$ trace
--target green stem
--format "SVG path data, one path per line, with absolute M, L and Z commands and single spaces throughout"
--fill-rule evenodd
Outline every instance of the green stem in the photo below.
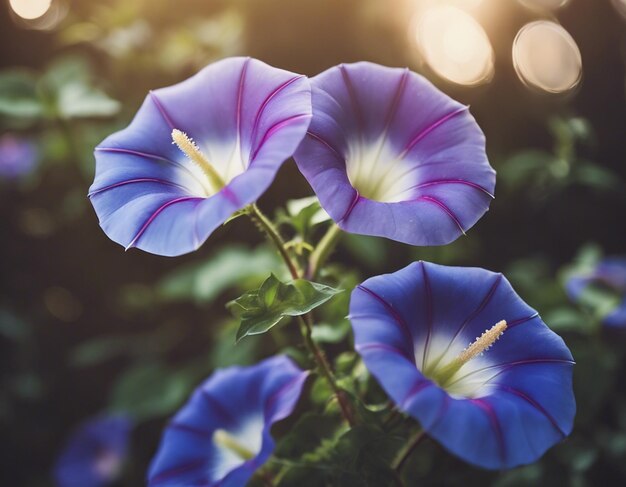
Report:
M 307 277 L 311 279 L 315 279 L 319 271 L 323 266 L 330 254 L 336 246 L 338 242 L 342 232 L 339 226 L 334 223 L 331 225 L 314 250 L 310 255 L 307 273 Z
M 279 252 L 289 271 L 293 279 L 297 279 L 300 277 L 298 269 L 296 265 L 291 258 L 286 248 L 286 244 L 278 231 L 271 221 L 267 218 L 255 204 L 251 204 L 247 208 L 248 213 L 259 229 L 265 233 L 272 242 Z
M 310 315 L 306 315 L 303 317 L 299 317 L 300 327 L 305 344 L 309 351 L 313 356 L 317 364 L 320 373 L 332 388 L 333 392 L 336 397 L 343 416 L 350 426 L 354 426 L 356 423 L 352 408 L 345 395 L 343 390 L 337 385 L 335 378 L 330 365 L 323 352 L 316 344 L 312 337 L 312 325 Z
M 351 426 L 355 424 L 354 416 L 350 405 L 344 393 L 338 386 L 330 365 L 323 352 L 317 345 L 312 337 L 312 332 L 313 326 L 312 319 L 310 314 L 298 317 L 301 333 L 303 337 L 305 345 L 313 357 L 317 365 L 319 372 L 325 379 L 328 383 L 336 396 L 343 415 L 346 420 Z M 259 209 L 254 203 L 247 208 L 248 213 L 256 224 L 258 228 L 265 232 L 279 252 L 291 274 L 294 280 L 300 278 L 300 274 L 296 265 L 287 251 L 285 242 L 276 228 L 273 224 Z
M 399 473 L 403 466 L 406 461 L 410 456 L 419 443 L 423 440 L 425 436 L 425 432 L 420 429 L 412 436 L 409 439 L 402 449 L 398 453 L 393 461 L 391 466 L 395 471 Z

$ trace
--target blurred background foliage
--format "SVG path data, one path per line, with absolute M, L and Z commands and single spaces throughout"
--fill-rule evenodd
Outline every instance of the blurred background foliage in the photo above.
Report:
M 431 4 L 426 0 L 179 0 L 175 3 L 155 0 L 80 2 L 74 0 L 0 1 L 0 434 L 4 443 L 0 464 L 2 485 L 48 486 L 51 466 L 68 432 L 82 420 L 103 411 L 129 411 L 137 420 L 130 459 L 118 486 L 140 485 L 167 417 L 180 406 L 194 387 L 216 367 L 250 363 L 286 347 L 293 327 L 280 326 L 277 333 L 244 339 L 235 346 L 236 324 L 223 305 L 283 268 L 246 219 L 235 219 L 197 252 L 175 260 L 133 251 L 126 253 L 102 234 L 85 195 L 94 171 L 93 147 L 105 136 L 127 124 L 148 90 L 178 82 L 212 61 L 231 55 L 249 55 L 286 69 L 313 75 L 338 63 L 367 60 L 389 65 L 407 65 L 429 77 L 440 89 L 468 104 L 485 132 L 491 161 L 498 171 L 497 197 L 488 213 L 465 237 L 443 248 L 413 248 L 369 237 L 345 236 L 325 277 L 347 291 L 367 275 L 395 270 L 418 258 L 444 264 L 479 266 L 505 273 L 520 293 L 569 344 L 576 360 L 575 385 L 579 411 L 574 435 L 536 464 L 509 472 L 491 473 L 472 468 L 444 453 L 434 442 L 424 442 L 407 467 L 407 476 L 422 485 L 577 486 L 626 484 L 626 337 L 599 325 L 609 296 L 582 308 L 569 302 L 562 286 L 568 274 L 590 266 L 604 255 L 626 254 L 626 105 L 625 101 L 626 3 L 621 0 L 445 0 L 477 21 L 486 34 L 488 51 L 464 52 L 486 62 L 482 78 L 468 78 L 434 63 L 420 34 L 419 15 Z M 517 33 L 527 23 L 540 20 L 557 22 L 570 34 L 583 65 L 571 84 L 557 90 L 559 71 L 547 73 L 542 86 L 527 70 L 547 69 L 540 50 L 529 53 L 538 64 L 526 67 L 512 52 Z M 325 217 L 308 197 L 312 192 L 290 161 L 260 204 L 284 223 L 291 216 L 296 224 L 282 227 L 298 251 L 306 252 L 307 241 L 317 238 Z M 317 313 L 316 339 L 324 344 L 340 370 L 359 367 L 354 353 L 336 355 L 340 344 L 350 343 L 346 291 Z M 284 441 L 278 456 L 295 459 L 324 434 L 326 418 L 305 416 L 297 425 L 311 445 Z M 378 448 L 386 445 L 365 431 L 341 439 L 337 461 L 352 448 Z M 451 39 L 451 60 L 459 63 L 459 49 Z M 316 393 L 323 399 L 328 392 L 315 382 Z M 558 60 L 571 54 L 554 48 Z M 286 348 L 297 359 L 302 349 Z

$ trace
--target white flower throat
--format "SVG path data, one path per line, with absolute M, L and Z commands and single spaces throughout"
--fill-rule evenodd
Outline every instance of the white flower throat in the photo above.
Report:
M 483 357 L 484 352 L 491 348 L 507 329 L 507 324 L 505 320 L 501 320 L 478 337 L 467 347 L 459 351 L 458 347 L 451 346 L 449 339 L 442 340 L 433 339 L 429 352 L 422 354 L 422 363 L 417 365 L 425 376 L 433 380 L 451 394 L 463 397 L 476 397 L 486 392 L 485 387 L 498 371 L 494 371 L 491 362 L 488 357 Z

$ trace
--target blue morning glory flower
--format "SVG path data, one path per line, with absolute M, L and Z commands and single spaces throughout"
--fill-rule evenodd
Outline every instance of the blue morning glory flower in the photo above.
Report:
M 148 485 L 153 486 L 177 486 L 240 487 L 246 484 L 255 471 L 270 457 L 275 445 L 270 430 L 273 424 L 291 414 L 300 396 L 307 374 L 295 366 L 291 360 L 284 356 L 275 356 L 251 367 L 231 367 L 217 371 L 196 390 L 189 401 L 172 420 L 164 433 L 159 450 L 151 465 L 148 476 Z
M 0 179 L 13 180 L 23 177 L 31 173 L 35 168 L 39 162 L 39 153 L 34 143 L 29 140 L 9 133 L 0 136 Z
M 103 487 L 113 482 L 119 475 L 122 465 L 126 458 L 132 425 L 129 418 L 121 416 L 106 416 L 92 419 L 82 424 L 69 439 L 54 467 L 54 477 L 58 487 Z
M 569 278 L 566 283 L 566 290 L 569 297 L 575 302 L 583 303 L 592 299 L 594 292 L 598 292 L 608 298 L 613 298 L 610 309 L 600 309 L 603 315 L 602 323 L 610 327 L 626 328 L 626 257 L 610 257 L 602 260 L 588 272 L 574 275 Z M 609 302 L 604 298 L 603 304 Z
M 568 435 L 572 430 L 575 408 L 572 386 L 573 358 L 564 341 L 544 324 L 536 311 L 523 302 L 502 275 L 477 268 L 449 267 L 418 261 L 395 273 L 373 277 L 357 287 L 351 296 L 350 311 L 356 347 L 368 368 L 400 409 L 417 419 L 427 433 L 452 453 L 472 464 L 491 469 L 509 468 L 535 461 L 550 447 Z
M 476 223 L 488 209 L 495 187 L 495 172 L 489 165 L 485 151 L 485 137 L 466 107 L 446 96 L 424 78 L 406 69 L 390 68 L 365 62 L 331 68 L 312 79 L 313 120 L 305 138 L 295 155 L 299 169 L 314 189 L 323 207 L 341 228 L 352 233 L 379 236 L 414 245 L 440 245 L 452 242 Z
M 283 162 L 292 155 L 305 133 L 311 119 L 310 84 L 306 77 L 271 67 L 260 61 L 248 58 L 229 58 L 210 65 L 188 80 L 173 86 L 156 90 L 149 94 L 131 124 L 125 129 L 108 137 L 96 149 L 96 176 L 89 195 L 103 229 L 111 239 L 127 248 L 135 247 L 158 255 L 175 256 L 195 250 L 235 212 L 256 201 L 270 185 Z

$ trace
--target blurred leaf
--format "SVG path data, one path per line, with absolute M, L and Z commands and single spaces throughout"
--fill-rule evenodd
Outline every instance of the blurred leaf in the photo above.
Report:
M 74 349 L 70 357 L 72 364 L 79 367 L 91 366 L 128 353 L 132 347 L 132 338 L 127 336 L 112 336 L 97 338 L 84 342 Z
M 585 333 L 593 332 L 594 326 L 593 321 L 583 314 L 569 307 L 560 307 L 555 309 L 551 310 L 544 314 L 544 322 L 551 328 L 556 331 L 575 331 Z
M 145 420 L 156 417 L 162 417 L 174 412 L 188 396 L 193 388 L 196 377 L 187 371 L 175 371 L 163 365 L 156 363 L 148 363 L 146 364 L 139 364 L 127 370 L 116 383 L 113 389 L 110 404 L 110 408 L 114 411 L 124 411 L 139 420 Z
M 548 152 L 537 150 L 525 150 L 518 153 L 509 158 L 499 167 L 498 176 L 508 185 L 516 188 L 527 184 L 536 178 L 539 173 L 547 171 L 555 159 L 553 155 Z
M 37 94 L 35 78 L 28 73 L 20 71 L 5 71 L 0 74 L 0 116 L 12 117 L 20 119 L 27 119 L 32 120 L 36 119 L 42 115 L 42 106 Z
M 388 260 L 387 258 L 388 250 L 385 240 L 379 238 L 346 233 L 342 241 L 343 243 L 355 257 L 366 264 L 373 269 L 379 269 L 383 267 Z
M 233 365 L 250 365 L 254 363 L 258 354 L 258 348 L 259 342 L 255 340 L 248 340 L 241 343 L 236 347 L 232 347 L 235 341 L 239 323 L 234 321 L 228 321 L 213 339 L 213 346 L 209 355 L 213 368 L 227 367 Z
M 241 246 L 234 245 L 219 251 L 209 260 L 203 263 L 189 265 L 178 269 L 160 281 L 157 285 L 157 293 L 164 299 L 168 301 L 179 301 L 193 299 L 198 302 L 210 302 L 225 290 L 247 279 L 255 279 L 267 275 L 267 271 L 278 265 L 278 259 L 273 251 L 264 246 L 251 250 Z
M 52 111 L 49 115 L 63 119 L 108 117 L 117 113 L 121 107 L 120 103 L 93 86 L 90 66 L 85 59 L 73 56 L 59 59 L 50 65 L 40 80 L 40 86 L 50 102 Z
M 61 118 L 68 119 L 77 118 L 108 117 L 117 113 L 121 109 L 121 104 L 108 96 L 103 92 L 80 81 L 74 81 L 64 85 L 58 93 L 57 102 L 58 113 Z
M 576 169 L 573 175 L 573 180 L 577 182 L 599 190 L 613 190 L 617 189 L 622 185 L 617 175 L 611 171 L 594 163 L 588 162 L 579 165 Z
M 229 302 L 227 306 L 232 313 L 240 320 L 241 324 L 237 334 L 237 342 L 246 336 L 264 333 L 280 322 L 285 316 L 301 316 L 321 305 L 342 291 L 328 286 L 308 281 L 303 279 L 299 279 L 286 283 L 282 282 L 272 273 L 258 290 L 248 292 L 235 300 Z
M 30 336 L 31 330 L 28 323 L 13 313 L 5 309 L 0 309 L 0 336 L 10 339 L 16 342 L 21 342 Z
M 304 457 L 305 460 L 315 459 L 319 455 L 318 449 L 328 448 L 335 440 L 340 431 L 342 424 L 341 420 L 337 417 L 312 413 L 305 413 L 290 430 L 279 442 L 274 453 L 279 458 L 296 460 Z
M 286 204 L 287 211 L 290 218 L 289 221 L 299 234 L 306 237 L 311 228 L 316 225 L 330 220 L 330 216 L 326 212 L 321 206 L 316 196 L 312 196 L 294 200 L 289 200 Z
M 312 335 L 314 340 L 321 343 L 339 343 L 350 333 L 350 324 L 346 319 L 336 324 L 318 324 L 314 326 Z
M 542 477 L 542 467 L 540 464 L 536 464 L 515 469 L 511 471 L 503 473 L 492 485 L 492 487 L 535 487 L 540 484 L 540 481 Z
M 164 324 L 151 333 L 114 335 L 99 337 L 83 342 L 74 349 L 70 356 L 71 364 L 78 367 L 92 366 L 122 356 L 146 357 L 163 355 L 177 345 L 185 337 L 185 330 L 177 324 Z

